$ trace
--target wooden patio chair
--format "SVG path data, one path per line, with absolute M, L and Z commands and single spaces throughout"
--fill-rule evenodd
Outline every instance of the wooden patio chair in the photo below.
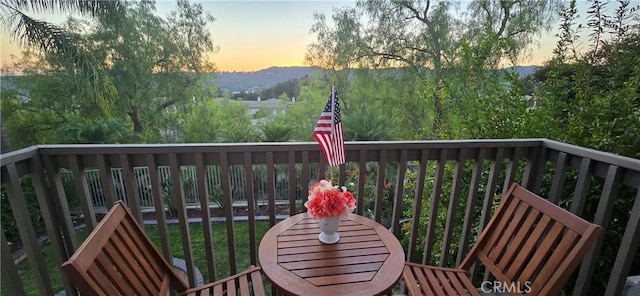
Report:
M 482 292 L 497 292 L 488 285 L 475 288 L 469 277 L 472 266 L 478 259 L 495 278 L 492 283 L 496 282 L 512 295 L 553 295 L 557 294 L 579 264 L 602 230 L 600 226 L 588 222 L 514 183 L 503 198 L 500 207 L 489 222 L 468 254 L 458 268 L 435 267 L 407 262 L 404 269 L 403 278 L 410 295 L 478 295 Z
M 169 291 L 174 290 L 179 295 L 237 295 L 265 295 L 260 268 L 252 266 L 240 273 L 212 283 L 192 288 L 187 285 L 174 269 L 157 250 L 149 238 L 122 201 L 118 201 L 70 258 L 63 264 L 62 268 L 70 280 L 78 289 L 82 295 L 168 295 Z

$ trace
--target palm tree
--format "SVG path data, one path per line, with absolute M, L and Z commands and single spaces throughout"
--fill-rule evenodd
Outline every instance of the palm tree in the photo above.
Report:
M 262 132 L 263 141 L 268 142 L 286 142 L 290 140 L 293 131 L 293 127 L 290 126 L 280 121 L 271 120 L 271 121 L 263 123 L 260 128 Z
M 102 144 L 121 143 L 131 140 L 134 136 L 130 130 L 130 128 L 125 120 L 114 118 L 105 119 L 97 118 L 79 118 L 79 119 L 63 124 L 61 128 L 57 130 L 57 138 L 60 143 Z
M 111 79 L 102 66 L 90 53 L 83 51 L 73 39 L 68 31 L 56 25 L 31 17 L 27 13 L 57 12 L 66 13 L 77 13 L 81 16 L 104 19 L 107 24 L 117 26 L 124 17 L 125 4 L 120 0 L 0 0 L 0 21 L 5 28 L 10 31 L 13 39 L 22 47 L 38 49 L 48 55 L 54 55 L 78 75 L 78 80 L 83 82 L 86 86 L 87 95 L 94 99 L 98 106 L 107 112 L 116 97 L 116 89 Z M 2 128 L 2 139 L 6 139 L 6 131 Z M 0 123 L 4 128 L 4 123 L 0 115 Z

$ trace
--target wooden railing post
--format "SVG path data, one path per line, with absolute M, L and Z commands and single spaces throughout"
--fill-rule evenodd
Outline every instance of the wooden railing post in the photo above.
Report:
M 63 238 L 59 235 L 62 233 L 62 225 L 56 217 L 56 212 L 53 198 L 49 193 L 50 191 L 47 185 L 47 180 L 41 158 L 38 154 L 29 160 L 29 169 L 32 173 L 32 180 L 40 210 L 51 245 L 58 267 L 70 257 L 71 253 L 68 253 L 65 247 Z M 61 272 L 62 281 L 67 295 L 72 296 L 78 295 L 76 289 L 70 282 L 65 274 Z
M 632 262 L 630 259 L 635 257 L 638 246 L 640 243 L 640 221 L 640 190 L 638 190 L 634 204 L 623 236 L 620 247 L 615 260 L 607 286 L 607 289 L 604 295 L 620 295 L 624 287 L 626 279 L 630 270 Z
M 69 256 L 77 249 L 78 245 L 77 239 L 69 208 L 65 191 L 60 177 L 59 168 L 54 161 L 53 156 L 43 156 L 44 169 L 48 178 L 49 192 L 53 193 L 53 205 L 55 209 L 56 222 L 59 224 L 62 231 L 66 249 L 66 252 Z
M 8 200 L 12 210 L 21 239 L 29 261 L 32 267 L 34 277 L 36 281 L 36 285 L 41 295 L 53 295 L 50 278 L 47 273 L 46 266 L 43 265 L 44 260 L 33 225 L 31 221 L 24 195 L 22 190 L 19 176 L 15 164 L 8 164 L 4 173 L 8 174 L 7 194 Z
M 622 170 L 616 166 L 610 166 L 595 216 L 594 222 L 600 225 L 606 225 L 610 219 L 618 192 L 621 184 Z M 588 283 L 592 277 L 598 263 L 599 254 L 604 240 L 604 235 L 600 235 L 595 244 L 588 252 L 583 261 L 577 280 L 578 283 Z M 584 284 L 576 286 L 573 295 L 579 296 L 588 294 L 589 289 L 589 285 Z

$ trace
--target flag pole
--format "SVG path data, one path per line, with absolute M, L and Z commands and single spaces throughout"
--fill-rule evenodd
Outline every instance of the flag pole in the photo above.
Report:
M 335 131 L 335 76 L 334 79 L 334 84 L 332 84 L 331 91 L 331 136 L 332 140 L 331 142 L 332 144 L 330 152 L 333 160 L 334 159 L 335 160 L 336 147 L 335 146 L 335 136 L 336 138 Z M 333 184 L 333 180 L 334 166 L 330 164 L 330 176 L 332 184 Z

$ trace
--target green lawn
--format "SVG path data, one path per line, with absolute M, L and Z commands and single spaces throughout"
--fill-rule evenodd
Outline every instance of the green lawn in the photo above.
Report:
M 230 275 L 226 227 L 226 223 L 213 223 L 214 254 L 216 267 L 216 275 L 218 279 Z M 234 226 L 236 255 L 237 259 L 236 264 L 238 271 L 245 269 L 250 264 L 249 249 L 249 240 L 248 223 L 244 222 L 235 222 Z M 202 228 L 202 224 L 196 223 L 189 225 L 191 239 L 194 259 L 194 263 L 200 270 L 203 275 L 205 283 L 208 282 L 208 274 L 204 244 L 204 240 Z M 60 273 L 50 244 L 45 244 L 42 248 L 43 255 L 45 259 L 54 291 L 55 292 L 63 290 Z M 24 286 L 28 295 L 39 295 L 31 269 L 28 260 L 23 260 L 17 267 Z M 183 254 L 182 242 L 179 229 L 177 225 L 169 225 L 169 232 L 172 254 L 175 257 L 184 258 Z M 265 221 L 256 222 L 256 248 L 264 234 L 269 228 L 269 223 Z M 158 230 L 156 227 L 148 227 L 145 229 L 160 251 L 160 246 Z M 79 240 L 84 240 L 88 234 L 84 230 L 77 233 Z M 2 288 L 2 295 L 8 295 L 3 286 Z
M 214 223 L 212 228 L 214 243 L 214 251 L 216 270 L 216 279 L 230 275 L 227 239 L 226 224 L 222 223 Z M 235 222 L 234 227 L 236 258 L 236 264 L 238 271 L 243 270 L 250 265 L 249 248 L 249 238 L 248 223 L 244 222 Z M 203 235 L 202 224 L 189 224 L 195 265 L 201 270 L 206 283 L 208 276 L 204 236 Z M 169 233 L 172 255 L 179 258 L 184 258 L 182 245 L 182 241 L 178 226 L 169 226 Z M 269 222 L 256 222 L 256 248 L 264 234 L 269 228 Z M 146 228 L 148 236 L 156 243 L 157 248 L 161 250 L 158 228 L 154 227 Z

